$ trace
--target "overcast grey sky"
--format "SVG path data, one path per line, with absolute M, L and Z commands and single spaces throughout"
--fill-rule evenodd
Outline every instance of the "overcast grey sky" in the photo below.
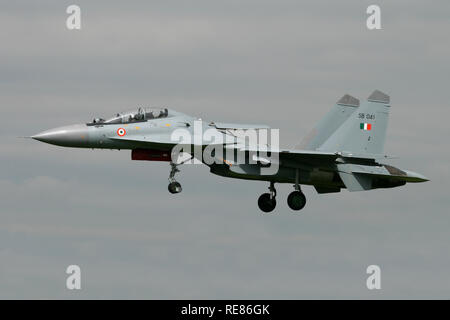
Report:
M 76 1 L 82 11 L 82 31 L 70 31 L 65 28 L 66 8 L 72 1 L 0 1 L 0 105 L 3 120 L 0 129 L 0 298 L 378 298 L 450 298 L 449 212 L 449 112 L 450 2 L 446 1 L 219 1 Z M 301 214 L 293 214 L 285 202 L 292 186 L 279 186 L 276 214 L 262 215 L 257 206 L 257 197 L 267 189 L 267 183 L 233 180 L 211 175 L 205 166 L 184 166 L 178 178 L 185 190 L 175 197 L 167 192 L 168 163 L 131 162 L 129 151 L 98 151 L 59 148 L 16 136 L 28 136 L 53 127 L 82 122 L 140 106 L 165 106 L 209 120 L 267 124 L 280 130 L 281 146 L 294 146 L 345 92 L 364 100 L 375 88 L 390 93 L 392 105 L 385 152 L 400 157 L 390 163 L 424 174 L 432 181 L 388 190 L 320 195 L 312 188 L 304 187 L 308 202 Z M 77 263 L 82 269 L 82 290 L 73 292 L 65 288 L 66 266 Z M 382 30 L 368 31 L 365 25 L 367 5 L 377 3 L 382 9 Z M 377 263 L 382 269 L 382 291 L 366 290 L 366 266 Z

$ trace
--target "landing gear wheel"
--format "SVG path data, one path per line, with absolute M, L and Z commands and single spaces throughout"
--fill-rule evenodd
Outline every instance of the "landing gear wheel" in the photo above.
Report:
M 182 190 L 181 184 L 180 183 L 175 181 L 176 182 L 171 182 L 168 186 L 168 188 L 169 192 L 173 194 L 180 193 Z
M 275 197 L 272 197 L 270 193 L 265 193 L 261 195 L 258 200 L 258 205 L 260 209 L 264 212 L 268 213 L 274 210 L 276 206 L 276 201 Z
M 182 164 L 189 160 L 190 159 L 187 160 L 182 162 L 177 164 L 178 163 L 170 162 L 171 169 L 168 180 L 169 180 L 169 183 L 168 188 L 169 192 L 173 194 L 180 193 L 182 190 L 181 184 L 175 180 L 175 174 L 180 171 L 177 167 Z
M 287 199 L 288 206 L 293 210 L 299 211 L 299 210 L 303 209 L 306 204 L 306 198 L 304 194 L 300 191 L 292 191 L 294 192 L 290 193 Z

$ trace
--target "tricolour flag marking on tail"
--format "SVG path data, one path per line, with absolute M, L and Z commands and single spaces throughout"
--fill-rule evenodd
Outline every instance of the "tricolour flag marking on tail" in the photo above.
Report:
M 360 128 L 361 130 L 370 131 L 372 129 L 372 125 L 369 123 L 360 123 Z

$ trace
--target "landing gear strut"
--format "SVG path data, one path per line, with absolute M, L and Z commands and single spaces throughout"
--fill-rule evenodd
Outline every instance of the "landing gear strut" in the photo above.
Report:
M 287 199 L 288 206 L 293 210 L 298 211 L 302 209 L 303 209 L 306 204 L 306 198 L 302 191 L 301 191 L 299 183 L 299 170 L 297 169 L 296 168 L 295 186 L 294 184 L 295 191 L 289 194 L 288 198 Z
M 270 212 L 274 210 L 276 206 L 276 190 L 274 186 L 274 182 L 270 182 L 270 184 L 269 189 L 270 193 L 265 193 L 260 196 L 258 200 L 258 205 L 261 210 L 266 213 Z
M 174 194 L 179 193 L 182 191 L 182 188 L 180 183 L 176 181 L 175 176 L 176 173 L 181 171 L 177 168 L 178 165 L 172 162 L 170 162 L 171 167 L 171 171 L 168 179 L 169 181 L 168 189 L 170 193 Z
M 178 168 L 178 166 L 183 164 L 193 159 L 193 158 L 192 154 L 191 157 L 179 163 L 176 163 L 172 161 L 170 162 L 171 170 L 168 178 L 169 182 L 168 188 L 169 192 L 173 194 L 180 193 L 182 190 L 181 184 L 175 180 L 175 174 L 180 171 Z

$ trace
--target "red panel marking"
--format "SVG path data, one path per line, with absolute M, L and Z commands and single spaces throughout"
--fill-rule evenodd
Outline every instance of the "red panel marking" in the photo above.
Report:
M 156 161 L 171 161 L 171 152 L 169 151 L 164 151 L 152 149 L 133 149 L 132 152 L 131 156 L 132 160 L 137 160 Z

